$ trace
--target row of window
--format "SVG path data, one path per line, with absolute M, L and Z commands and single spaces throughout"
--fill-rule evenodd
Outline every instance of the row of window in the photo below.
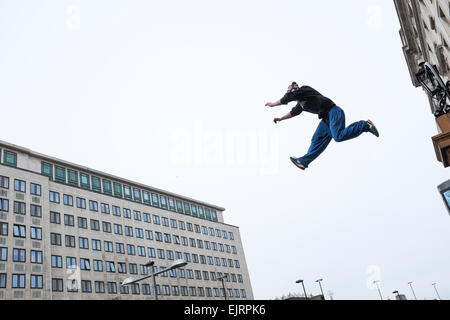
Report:
M 223 297 L 225 293 L 223 288 L 175 286 L 177 285 L 156 285 L 156 291 L 158 295 L 171 296 L 214 297 Z M 94 281 L 94 287 L 95 293 L 99 293 L 118 294 L 118 287 L 121 294 L 130 294 L 130 287 L 132 295 L 151 295 L 151 288 L 149 284 L 134 284 L 127 286 L 123 286 L 119 285 L 115 282 L 109 282 L 99 281 Z M 80 289 L 82 293 L 93 293 L 92 281 L 88 280 L 83 280 L 79 281 L 73 280 L 66 280 L 66 288 L 67 292 L 78 292 Z M 26 274 L 12 274 L 11 280 L 11 288 L 20 289 L 26 288 Z M 43 289 L 43 275 L 30 275 L 30 289 Z M 245 289 L 236 289 L 228 288 L 227 293 L 228 297 L 242 298 L 246 299 L 246 293 Z M 64 292 L 64 284 L 63 279 L 52 278 L 52 292 Z M 0 288 L 7 288 L 7 274 L 0 272 Z
M 199 255 L 192 253 L 168 250 L 150 247 L 137 246 L 137 251 L 135 245 L 126 244 L 115 242 L 115 253 L 120 254 L 137 255 L 142 257 L 157 258 L 162 260 L 166 259 L 172 261 L 182 259 L 189 263 L 214 265 L 224 267 L 235 268 L 239 269 L 240 265 L 239 260 L 228 259 L 223 257 Z M 19 248 L 12 248 L 13 252 L 13 262 L 26 262 L 26 250 Z M 31 263 L 43 264 L 43 255 L 42 251 L 36 250 L 30 250 L 30 259 Z M 0 261 L 8 261 L 8 248 L 4 247 L 0 247 Z M 79 245 L 80 249 L 89 249 L 89 242 L 87 238 L 79 237 Z M 66 247 L 75 247 L 75 237 L 66 235 L 65 240 Z M 92 239 L 92 250 L 97 251 L 101 251 L 102 244 L 100 240 Z M 109 241 L 104 241 L 104 248 L 105 252 L 114 252 L 113 242 Z M 53 234 L 51 240 L 58 244 L 61 239 Z M 86 261 L 89 265 L 89 259 L 84 259 L 80 260 Z M 93 270 L 96 271 L 104 271 L 102 270 Z
M 125 199 L 171 211 L 217 222 L 218 220 L 216 210 L 163 195 L 133 187 L 106 179 L 101 178 L 93 175 L 91 176 L 85 173 L 55 165 L 42 161 L 41 164 L 41 173 L 52 180 L 79 187 Z

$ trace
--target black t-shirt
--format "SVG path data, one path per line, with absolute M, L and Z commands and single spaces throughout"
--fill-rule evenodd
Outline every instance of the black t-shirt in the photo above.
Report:
M 302 86 L 300 89 L 290 93 L 287 93 L 280 101 L 283 106 L 293 101 L 298 101 L 297 105 L 291 110 L 291 114 L 293 117 L 297 116 L 304 111 L 319 115 L 319 120 L 325 117 L 330 109 L 336 105 L 333 101 L 326 97 L 322 95 L 314 89 L 308 86 Z

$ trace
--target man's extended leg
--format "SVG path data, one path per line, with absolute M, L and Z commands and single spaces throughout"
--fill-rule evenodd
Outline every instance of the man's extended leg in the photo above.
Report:
M 336 142 L 341 142 L 349 140 L 355 138 L 359 136 L 363 133 L 369 131 L 369 123 L 366 121 L 359 121 L 352 124 L 345 128 L 345 116 L 344 111 L 340 108 L 336 106 L 332 108 L 329 112 L 328 116 L 329 120 L 330 133 L 333 138 Z
M 312 161 L 313 161 L 326 149 L 332 138 L 330 134 L 329 124 L 324 120 L 322 120 L 316 130 L 312 138 L 311 145 L 306 155 L 302 157 L 297 159 L 297 163 L 302 164 L 306 169 Z

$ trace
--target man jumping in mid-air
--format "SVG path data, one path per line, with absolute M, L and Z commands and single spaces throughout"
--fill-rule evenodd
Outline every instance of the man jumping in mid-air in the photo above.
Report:
M 297 83 L 293 82 L 289 87 L 287 92 L 283 98 L 276 102 L 272 103 L 267 103 L 266 106 L 273 107 L 281 105 L 285 105 L 293 101 L 297 101 L 297 105 L 288 114 L 281 118 L 274 118 L 275 123 L 297 116 L 304 111 L 319 115 L 319 119 L 322 119 L 312 139 L 311 145 L 306 155 L 300 158 L 290 157 L 291 161 L 299 168 L 304 170 L 326 149 L 332 138 L 337 142 L 341 142 L 355 138 L 359 136 L 364 132 L 369 132 L 379 138 L 378 130 L 370 120 L 356 122 L 345 128 L 345 116 L 344 111 L 328 98 L 322 95 L 311 87 L 307 86 L 299 87 Z

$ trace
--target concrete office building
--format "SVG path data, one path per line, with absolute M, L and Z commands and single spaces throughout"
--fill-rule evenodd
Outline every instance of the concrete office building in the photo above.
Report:
M 420 85 L 416 78 L 419 68 L 419 64 L 426 61 L 437 66 L 438 71 L 445 82 L 450 80 L 450 63 L 449 56 L 450 34 L 450 5 L 448 0 L 394 0 L 401 26 L 400 35 L 403 45 L 403 50 L 414 87 L 419 87 Z M 434 113 L 435 107 L 432 103 L 431 108 Z
M 410 73 L 413 85 L 417 87 L 421 85 L 420 81 L 417 79 L 417 75 L 421 69 L 420 64 L 426 62 L 436 67 L 437 71 L 445 84 L 450 80 L 450 63 L 449 59 L 450 31 L 450 2 L 447 0 L 394 0 L 401 27 L 400 34 L 403 44 L 403 49 L 408 68 Z M 442 114 L 437 101 L 428 96 L 432 113 L 437 115 L 436 120 L 438 132 L 432 139 L 436 155 L 438 161 L 443 163 L 444 167 L 450 167 L 450 113 L 446 113 Z M 427 88 L 432 92 L 436 88 Z
M 254 299 L 238 227 L 225 224 L 223 217 L 224 208 L 158 189 L 31 151 L 25 148 L 0 141 L 0 299 L 155 299 L 151 279 L 127 286 L 119 285 L 124 279 L 131 276 L 137 278 L 147 275 L 149 271 L 145 264 L 150 260 L 155 262 L 154 271 L 168 268 L 176 259 L 183 259 L 188 262 L 187 266 L 156 276 L 159 299 L 224 299 L 222 283 L 216 279 L 226 274 L 225 288 L 228 299 Z

